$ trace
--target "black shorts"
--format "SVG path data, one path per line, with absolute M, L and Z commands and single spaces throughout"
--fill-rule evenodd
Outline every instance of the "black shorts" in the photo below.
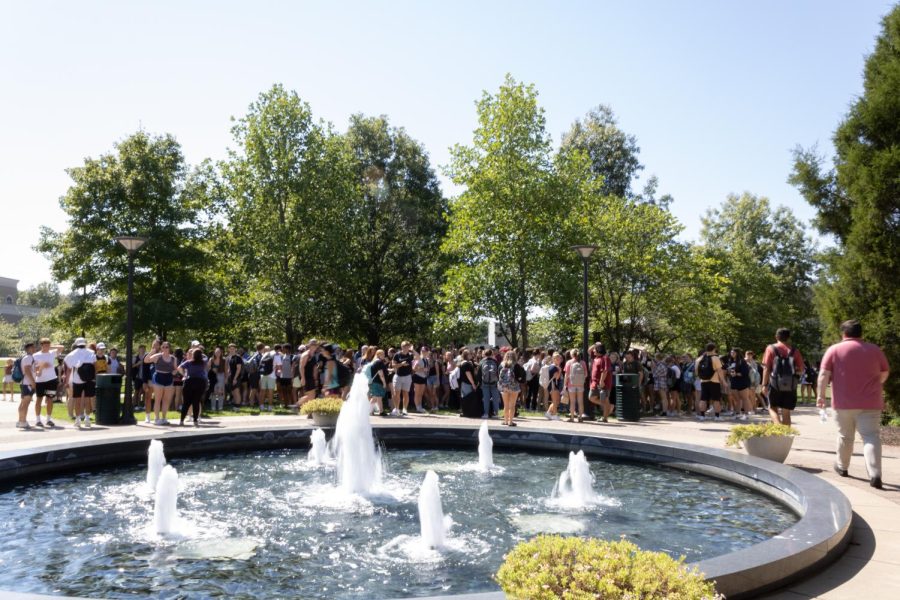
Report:
M 73 398 L 89 397 L 95 397 L 96 393 L 96 382 L 94 381 L 83 383 L 73 383 Z
M 701 382 L 701 401 L 721 401 L 722 394 L 721 393 L 721 384 L 716 382 Z
M 280 386 L 291 386 L 292 384 L 292 379 L 290 378 L 278 378 L 276 383 Z
M 55 378 L 49 381 L 36 383 L 35 393 L 38 398 L 46 396 L 55 397 L 58 385 L 58 379 Z
M 797 395 L 795 391 L 790 391 L 786 392 L 782 391 L 777 391 L 770 388 L 768 397 L 770 406 L 774 408 L 781 408 L 789 410 L 793 410 L 796 408 L 797 400 Z
M 247 378 L 249 389 L 253 389 L 258 390 L 260 385 L 260 377 L 259 373 L 248 374 Z
M 303 391 L 308 392 L 316 390 L 318 386 L 316 382 L 313 378 L 306 378 L 304 385 Z
M 427 379 L 428 378 L 413 374 L 412 377 L 412 382 L 413 384 L 424 385 L 427 383 Z

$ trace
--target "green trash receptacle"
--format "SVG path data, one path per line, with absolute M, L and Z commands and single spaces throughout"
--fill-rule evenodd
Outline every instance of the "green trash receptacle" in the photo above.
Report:
M 639 378 L 638 374 L 621 373 L 616 375 L 616 405 L 615 410 L 616 418 L 621 421 L 640 421 L 640 401 Z
M 114 425 L 119 423 L 121 403 L 120 394 L 122 379 L 122 375 L 116 374 L 98 374 L 96 378 L 96 419 L 98 424 L 105 425 Z

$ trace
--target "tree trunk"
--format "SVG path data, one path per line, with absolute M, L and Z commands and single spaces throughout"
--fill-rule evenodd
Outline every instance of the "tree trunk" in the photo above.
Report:
M 519 279 L 520 283 L 519 308 L 521 322 L 522 342 L 521 347 L 516 343 L 512 343 L 513 348 L 526 348 L 528 344 L 527 300 L 525 294 L 525 268 L 524 263 L 520 261 L 519 266 Z

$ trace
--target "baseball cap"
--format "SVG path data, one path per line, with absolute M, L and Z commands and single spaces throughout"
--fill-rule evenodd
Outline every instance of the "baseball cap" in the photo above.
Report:
M 190 345 L 193 349 L 193 347 L 198 347 L 200 346 L 200 342 L 197 340 L 193 340 Z
M 74 345 L 77 347 L 84 347 L 88 344 L 87 343 L 84 337 L 79 337 L 75 339 Z
M 106 347 L 105 343 L 101 342 L 99 342 L 96 347 L 97 347 L 98 351 L 100 349 L 106 349 Z

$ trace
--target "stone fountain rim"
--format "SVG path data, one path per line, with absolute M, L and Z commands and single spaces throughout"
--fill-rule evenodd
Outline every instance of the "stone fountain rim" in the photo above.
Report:
M 583 450 L 589 456 L 651 463 L 701 473 L 736 483 L 780 501 L 800 516 L 799 521 L 780 535 L 744 549 L 690 564 L 716 581 L 718 591 L 730 599 L 751 597 L 793 582 L 833 561 L 842 554 L 850 539 L 852 512 L 848 499 L 831 484 L 804 471 L 740 453 L 672 442 L 659 442 L 602 432 L 575 432 L 554 429 L 528 428 L 509 429 L 491 428 L 494 448 L 556 453 Z M 154 438 L 165 441 L 167 456 L 174 457 L 263 449 L 308 448 L 312 426 L 287 426 L 231 427 L 224 429 L 144 431 L 105 440 L 88 439 L 40 446 L 35 448 L 0 451 L 0 486 L 7 488 L 21 482 L 39 480 L 58 474 L 146 461 L 147 443 Z M 439 426 L 406 422 L 402 426 L 394 423 L 372 424 L 379 441 L 389 447 L 476 448 L 480 425 L 458 424 Z M 435 597 L 457 600 L 498 600 L 504 598 L 502 592 Z M 35 598 L 40 596 L 3 593 L 5 597 Z

